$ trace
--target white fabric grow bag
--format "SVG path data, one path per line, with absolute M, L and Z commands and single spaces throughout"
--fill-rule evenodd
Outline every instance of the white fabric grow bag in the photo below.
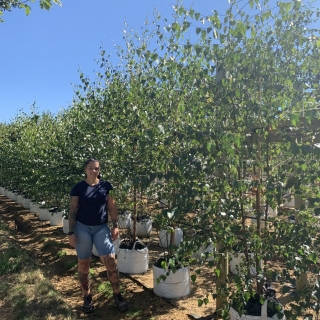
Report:
M 68 234 L 69 230 L 69 226 L 68 219 L 64 217 L 62 219 L 63 233 Z
M 62 219 L 64 212 L 62 211 L 58 212 L 53 212 L 53 214 L 50 213 L 50 225 L 55 226 L 62 226 Z
M 119 228 L 124 229 L 129 229 L 130 227 L 131 216 L 131 212 L 130 211 L 126 211 L 123 213 L 118 215 L 118 220 Z
M 238 266 L 243 262 L 245 258 L 245 254 L 243 253 L 235 253 L 237 254 L 230 253 L 230 272 L 234 274 L 238 274 L 237 266 Z M 252 275 L 256 275 L 256 268 L 254 265 L 250 267 L 250 274 Z M 251 260 L 254 256 L 254 254 L 252 253 L 248 253 L 248 254 L 251 258 Z
M 293 208 L 294 210 L 295 206 L 295 195 L 291 193 L 291 190 L 288 190 L 284 196 L 283 199 L 284 199 L 283 206 L 284 207 L 289 208 Z
M 17 203 L 22 204 L 24 200 L 24 197 L 22 195 L 18 195 L 17 198 Z
M 43 221 L 50 221 L 50 218 L 51 214 L 48 209 L 42 208 L 40 208 L 39 213 L 39 219 Z
M 142 219 L 142 220 L 138 222 L 137 220 L 136 225 L 136 236 L 139 237 L 148 237 L 151 235 L 152 229 L 152 220 L 150 219 Z M 130 230 L 131 234 L 133 234 L 134 222 L 131 218 Z
M 130 274 L 141 274 L 145 273 L 148 269 L 149 265 L 149 256 L 148 249 L 142 241 L 139 240 L 134 243 L 133 249 L 125 249 L 119 248 L 117 254 L 118 270 L 123 273 Z M 135 247 L 137 243 L 141 243 L 145 247 L 140 250 L 136 250 Z
M 29 211 L 32 213 L 39 213 L 40 209 L 38 204 L 34 202 L 32 202 L 30 203 L 30 207 Z
M 191 289 L 191 285 L 190 274 L 189 266 L 179 269 L 174 273 L 170 272 L 169 276 L 166 275 L 167 270 L 157 267 L 153 264 L 153 289 L 154 293 L 158 296 L 167 298 L 172 299 L 176 299 L 181 298 L 186 296 L 190 293 Z M 161 279 L 159 283 L 157 283 L 157 279 L 162 275 L 166 276 L 166 280 L 164 281 Z
M 240 317 L 238 312 L 234 309 L 231 306 L 229 312 L 230 320 L 261 320 L 278 320 L 277 314 L 276 314 L 271 318 L 272 317 L 267 317 L 267 304 L 268 300 L 265 300 L 264 304 L 261 307 L 261 316 L 244 315 L 243 313 L 241 317 Z M 281 319 L 282 320 L 286 320 L 285 314 Z
M 200 261 L 212 261 L 214 260 L 214 256 L 210 256 L 207 258 L 206 259 L 207 254 L 208 254 L 212 255 L 216 250 L 215 246 L 211 240 L 211 243 L 206 247 L 203 245 L 201 245 L 198 251 L 194 252 L 192 256 Z
M 9 189 L 6 193 L 6 197 L 9 197 L 7 198 L 12 199 L 13 195 L 12 191 L 9 191 Z
M 13 201 L 17 201 L 17 199 L 18 195 L 16 193 L 12 192 L 12 199 Z
M 159 246 L 162 247 L 166 248 L 170 245 L 171 241 L 171 234 L 174 234 L 170 231 L 172 230 L 160 230 L 159 235 Z M 175 238 L 174 245 L 179 246 L 180 243 L 183 239 L 183 233 L 182 229 L 178 228 L 176 228 L 175 231 Z
M 25 198 L 22 203 L 22 206 L 27 209 L 30 209 L 30 205 L 31 199 L 27 199 Z

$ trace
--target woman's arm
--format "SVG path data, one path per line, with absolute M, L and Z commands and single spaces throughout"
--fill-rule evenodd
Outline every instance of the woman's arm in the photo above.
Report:
M 117 239 L 119 237 L 118 220 L 117 208 L 116 207 L 115 201 L 109 193 L 108 195 L 108 199 L 107 203 L 108 207 L 108 212 L 110 213 L 110 217 L 112 222 L 113 229 L 112 227 L 112 237 L 113 241 Z
M 68 220 L 69 226 L 69 234 L 68 232 L 69 238 L 69 244 L 73 247 L 75 247 L 76 243 L 76 238 L 74 234 L 74 230 L 76 223 L 76 219 L 78 211 L 79 203 L 79 197 L 77 196 L 71 196 L 70 199 L 70 207 Z

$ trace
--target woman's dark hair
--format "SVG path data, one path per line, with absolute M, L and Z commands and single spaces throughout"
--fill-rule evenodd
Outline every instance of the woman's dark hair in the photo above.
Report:
M 84 168 L 86 168 L 89 163 L 92 162 L 98 162 L 99 164 L 99 168 L 100 166 L 100 161 L 98 159 L 92 158 L 90 158 L 86 160 L 84 164 Z M 99 171 L 99 175 L 96 177 L 99 179 L 101 179 L 101 175 Z M 85 176 L 86 177 L 87 177 L 86 173 Z

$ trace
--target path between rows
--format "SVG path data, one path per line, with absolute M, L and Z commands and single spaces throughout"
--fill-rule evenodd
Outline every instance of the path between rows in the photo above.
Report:
M 0 194 L 0 213 L 11 229 L 15 231 L 14 240 L 34 258 L 36 263 L 55 288 L 64 296 L 66 301 L 72 308 L 77 319 L 110 319 L 111 314 L 113 320 L 122 319 L 184 320 L 190 318 L 187 314 L 209 315 L 214 312 L 215 306 L 213 300 L 206 306 L 199 308 L 196 299 L 204 297 L 208 290 L 215 285 L 211 270 L 203 270 L 196 284 L 192 286 L 191 294 L 187 297 L 177 300 L 165 300 L 153 294 L 153 284 L 152 265 L 161 252 L 155 236 L 148 239 L 142 239 L 147 243 L 149 251 L 149 270 L 144 275 L 120 275 L 122 289 L 129 303 L 130 310 L 122 314 L 117 311 L 111 298 L 107 298 L 104 294 L 98 291 L 99 284 L 107 282 L 105 270 L 98 258 L 93 256 L 91 266 L 93 273 L 91 277 L 91 286 L 96 309 L 95 313 L 88 315 L 81 313 L 82 297 L 76 274 L 76 261 L 75 250 L 69 246 L 67 236 L 62 232 L 62 228 L 53 226 L 47 221 L 40 221 L 37 216 L 13 201 Z M 67 254 L 59 258 L 57 253 L 63 251 Z M 71 264 L 75 267 L 67 269 Z

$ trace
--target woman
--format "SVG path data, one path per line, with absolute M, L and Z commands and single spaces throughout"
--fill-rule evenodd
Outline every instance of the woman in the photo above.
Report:
M 76 249 L 78 260 L 78 271 L 80 284 L 84 297 L 83 312 L 90 313 L 94 311 L 94 306 L 92 302 L 92 297 L 90 289 L 89 272 L 90 263 L 93 245 L 94 244 L 100 256 L 101 261 L 107 269 L 107 274 L 113 289 L 114 300 L 116 305 L 120 311 L 124 311 L 128 310 L 128 305 L 121 295 L 119 289 L 119 280 L 114 248 L 113 241 L 119 237 L 118 218 L 115 202 L 109 193 L 113 188 L 109 182 L 100 179 L 100 165 L 98 160 L 94 159 L 88 159 L 85 163 L 84 169 L 86 174 L 86 179 L 76 184 L 72 189 L 70 193 L 69 229 L 69 244 Z M 109 211 L 113 227 L 111 233 L 108 225 L 108 213 Z

